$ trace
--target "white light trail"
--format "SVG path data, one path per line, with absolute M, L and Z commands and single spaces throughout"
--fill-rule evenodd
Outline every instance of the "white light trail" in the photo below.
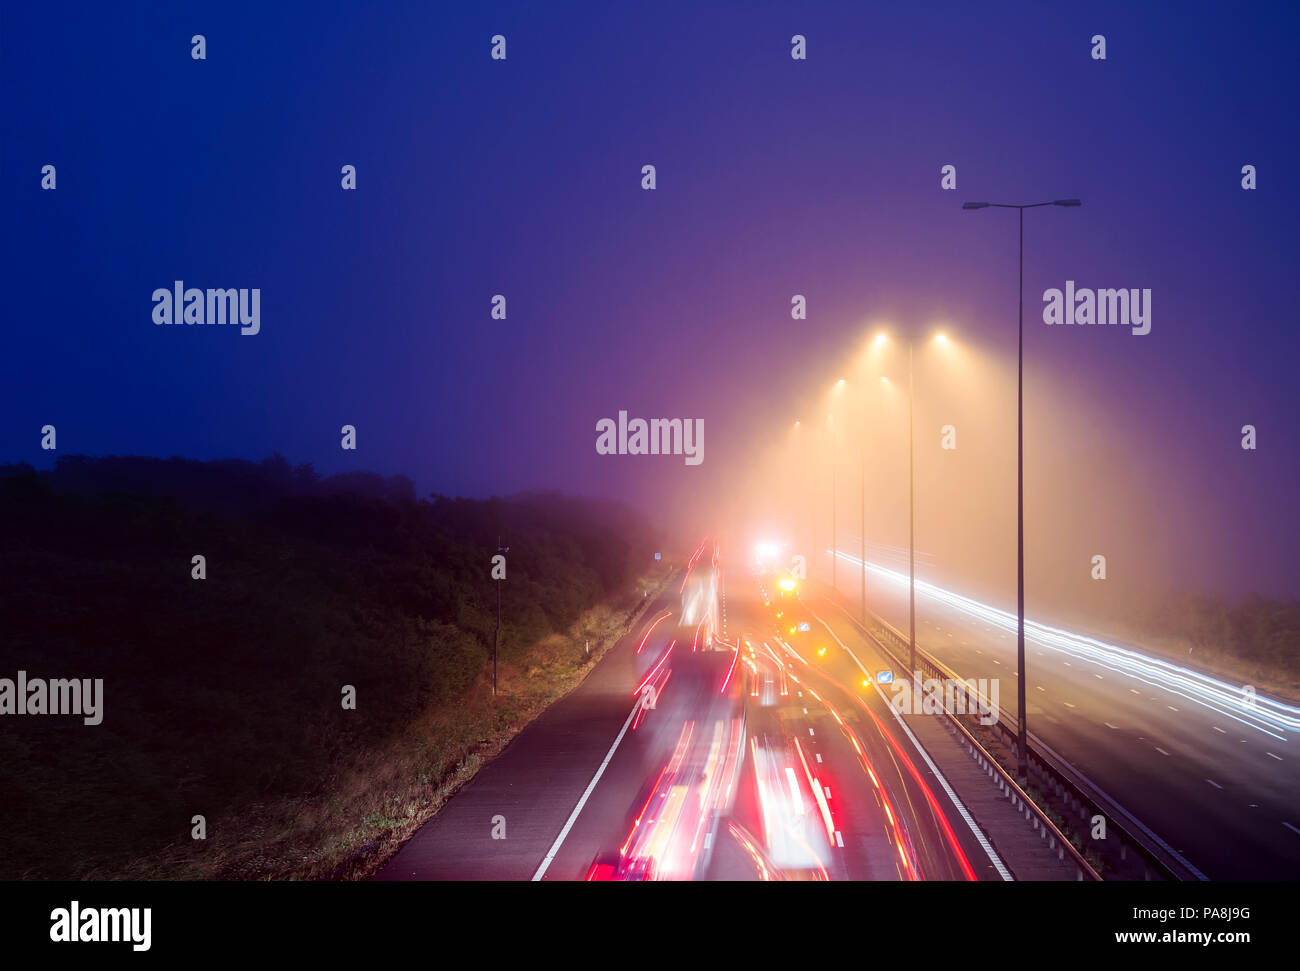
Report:
M 1126 648 L 1025 619 L 1026 640 L 1047 648 L 1091 661 L 1149 684 L 1163 688 L 1273 737 L 1285 739 L 1263 726 L 1300 731 L 1300 709 L 1261 694 L 1254 694 L 1205 674 Z M 1016 614 L 977 601 L 918 579 L 915 586 L 918 594 L 1011 634 L 1018 631 L 1018 618 Z M 866 570 L 880 578 L 906 586 L 910 580 L 907 574 L 885 568 L 867 561 Z M 828 549 L 830 553 L 859 568 L 863 560 L 849 554 Z

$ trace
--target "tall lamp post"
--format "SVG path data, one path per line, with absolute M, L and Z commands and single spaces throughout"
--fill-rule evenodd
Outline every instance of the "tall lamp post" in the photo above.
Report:
M 915 554 L 914 521 L 915 492 L 914 485 L 914 451 L 913 394 L 914 390 L 913 373 L 913 342 L 909 336 L 908 345 L 908 396 L 909 418 L 909 618 L 909 678 L 915 677 L 916 667 L 915 655 L 916 651 L 915 626 Z
M 914 459 L 915 447 L 914 424 L 914 372 L 913 368 L 914 338 L 910 333 L 907 338 L 908 360 L 908 441 L 909 463 L 909 666 L 909 678 L 916 669 L 915 588 L 915 466 Z M 934 341 L 945 345 L 949 339 L 941 332 L 935 334 Z M 876 337 L 876 345 L 886 343 L 887 336 L 883 333 Z M 864 554 L 864 588 L 865 592 L 865 558 Z
M 1024 205 L 998 204 L 983 202 L 965 202 L 962 210 L 975 210 L 992 207 L 1018 210 L 1019 222 L 1019 326 L 1018 349 L 1017 450 L 1017 525 L 1018 613 L 1017 664 L 1018 676 L 1018 726 L 1017 731 L 1018 773 L 1022 782 L 1028 776 L 1027 747 L 1025 645 L 1024 574 L 1023 458 L 1023 217 L 1025 209 L 1048 206 L 1077 207 L 1082 204 L 1079 199 L 1061 199 L 1053 201 Z
M 838 551 L 837 514 L 837 439 L 833 411 L 828 414 L 830 442 L 832 481 L 832 530 L 831 541 L 832 563 L 832 587 L 838 594 L 837 577 Z M 843 390 L 847 384 L 846 380 L 841 378 L 836 383 L 832 389 L 832 393 Z
M 868 420 L 867 393 L 868 384 L 863 382 L 862 438 L 861 449 L 861 497 L 860 550 L 861 572 L 861 617 L 865 627 L 867 616 L 866 577 L 866 489 L 867 467 L 867 434 Z
M 800 464 L 803 470 L 803 500 L 808 510 L 808 522 L 810 533 L 810 544 L 808 551 L 813 558 L 810 570 L 815 569 L 816 557 L 816 515 L 815 506 L 809 486 L 810 466 L 810 457 L 811 451 L 807 436 L 800 421 L 796 420 L 795 425 L 796 431 L 800 432 L 800 439 L 802 444 Z
M 831 541 L 832 563 L 832 585 L 833 591 L 837 591 L 837 537 L 836 514 L 836 438 L 832 412 L 828 417 L 828 424 L 830 432 L 830 454 L 832 477 L 832 501 L 831 505 L 832 519 Z

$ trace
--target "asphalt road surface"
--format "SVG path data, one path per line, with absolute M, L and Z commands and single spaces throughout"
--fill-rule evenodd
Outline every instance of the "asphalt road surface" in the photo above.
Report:
M 650 606 L 639 626 L 606 654 L 583 683 L 532 723 L 407 842 L 376 878 L 383 880 L 488 879 L 829 879 L 834 880 L 1005 879 L 990 853 L 875 688 L 868 688 L 844 657 L 807 657 L 794 638 L 779 634 L 781 599 L 740 566 L 723 571 L 703 556 L 677 587 Z
M 1300 878 L 1300 755 L 1289 731 L 1228 703 L 1205 704 L 1196 692 L 1133 671 L 1083 645 L 1076 649 L 1027 633 L 1027 709 L 1029 728 L 1212 880 Z M 1008 712 L 1016 711 L 1016 635 L 959 603 L 917 590 L 917 644 L 963 677 L 1001 679 L 1000 704 Z M 900 630 L 908 630 L 907 584 L 869 575 L 868 596 L 873 610 Z M 841 560 L 838 579 L 843 593 L 856 601 L 860 588 L 859 563 Z

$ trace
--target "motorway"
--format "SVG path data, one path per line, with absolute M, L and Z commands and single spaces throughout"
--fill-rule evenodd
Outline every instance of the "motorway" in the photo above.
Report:
M 1300 878 L 1300 756 L 1285 707 L 1246 703 L 1240 692 L 1207 690 L 1201 681 L 1151 666 L 1117 646 L 1044 628 L 1030 628 L 1026 638 L 1028 728 L 1212 880 Z M 1013 714 L 1017 709 L 1015 616 L 988 610 L 918 580 L 916 609 L 918 646 L 964 678 L 1000 678 L 1000 707 Z M 907 576 L 872 563 L 868 573 L 868 601 L 873 611 L 904 633 L 908 628 Z M 860 560 L 841 551 L 838 578 L 842 593 L 855 605 L 860 595 Z
M 529 725 L 410 839 L 376 877 L 381 880 L 486 879 L 523 880 L 644 879 L 749 880 L 1002 880 L 1011 877 L 876 689 L 841 651 L 817 656 L 823 635 L 800 631 L 778 635 L 782 596 L 740 562 L 724 570 L 713 547 L 701 545 L 681 581 L 651 605 L 633 631 L 605 654 L 582 684 Z

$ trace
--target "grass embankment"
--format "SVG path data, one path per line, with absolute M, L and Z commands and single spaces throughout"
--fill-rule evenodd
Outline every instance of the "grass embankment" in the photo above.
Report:
M 103 723 L 88 727 L 75 717 L 5 715 L 0 730 L 0 879 L 165 878 L 349 878 L 362 876 L 522 725 L 579 679 L 589 667 L 583 640 L 598 653 L 639 603 L 657 541 L 639 517 L 617 506 L 542 494 L 490 500 L 415 499 L 409 481 L 360 475 L 325 479 L 277 458 L 263 463 L 136 459 L 62 460 L 51 474 L 0 467 L 0 678 L 103 678 Z M 499 538 L 510 550 L 502 592 L 501 693 L 493 702 L 489 683 L 497 600 L 489 566 Z M 206 579 L 191 578 L 193 555 L 206 556 Z M 206 840 L 191 839 L 194 815 L 206 817 Z M 344 685 L 356 688 L 356 710 L 341 706 Z
M 1122 645 L 1139 645 L 1142 652 L 1218 677 L 1230 683 L 1254 686 L 1257 692 L 1289 699 L 1300 699 L 1300 602 L 1253 595 L 1234 602 L 1216 595 L 1169 595 L 1129 609 L 1126 614 L 1108 622 L 1103 638 Z
M 652 591 L 648 600 L 635 593 L 622 604 L 594 607 L 566 634 L 547 636 L 512 663 L 500 666 L 498 695 L 492 698 L 490 672 L 479 676 L 461 696 L 444 705 L 430 708 L 411 723 L 407 731 L 371 751 L 356 754 L 324 778 L 317 793 L 244 807 L 230 818 L 214 821 L 213 833 L 238 832 L 238 841 L 212 840 L 197 855 L 192 841 L 181 841 L 112 875 L 134 879 L 365 879 L 375 872 L 477 772 L 548 706 L 578 685 L 600 658 L 633 624 L 661 587 L 665 572 L 644 576 L 638 585 Z

